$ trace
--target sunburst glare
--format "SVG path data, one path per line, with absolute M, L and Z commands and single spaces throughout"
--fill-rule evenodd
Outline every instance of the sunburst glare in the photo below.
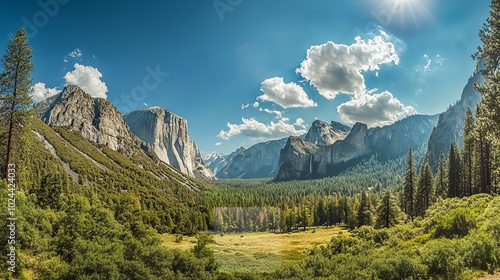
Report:
M 433 16 L 429 10 L 429 5 L 430 5 L 428 0 L 383 0 L 381 1 L 377 1 L 380 9 L 381 9 L 390 15 L 390 24 L 396 24 L 399 28 L 406 29 L 420 28 L 428 24 L 433 20 Z

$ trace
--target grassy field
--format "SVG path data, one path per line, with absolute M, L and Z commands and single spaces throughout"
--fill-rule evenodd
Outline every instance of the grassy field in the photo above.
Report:
M 213 235 L 215 243 L 210 246 L 214 251 L 216 260 L 222 271 L 243 271 L 247 270 L 258 271 L 271 271 L 281 266 L 282 262 L 288 262 L 302 259 L 315 246 L 325 245 L 330 241 L 332 237 L 340 233 L 347 234 L 346 231 L 340 228 L 320 228 L 290 233 L 253 233 L 237 234 Z M 183 250 L 188 250 L 194 247 L 196 241 L 195 237 L 186 237 L 185 235 L 180 243 L 175 242 L 175 235 L 166 234 L 162 236 L 164 242 L 168 247 Z

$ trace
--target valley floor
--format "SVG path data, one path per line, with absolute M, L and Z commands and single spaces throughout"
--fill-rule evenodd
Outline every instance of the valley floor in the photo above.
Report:
M 264 232 L 235 234 L 213 235 L 214 242 L 211 246 L 214 251 L 216 260 L 220 267 L 220 271 L 273 271 L 278 268 L 284 263 L 303 259 L 315 246 L 325 245 L 335 236 L 339 234 L 347 234 L 347 231 L 341 228 L 335 227 L 333 228 L 323 228 L 309 229 L 306 231 L 298 231 L 291 233 L 278 233 Z M 163 234 L 162 239 L 166 246 L 173 249 L 188 250 L 192 249 L 196 242 L 195 237 L 188 237 L 184 236 L 180 242 L 175 242 L 176 236 L 172 234 Z

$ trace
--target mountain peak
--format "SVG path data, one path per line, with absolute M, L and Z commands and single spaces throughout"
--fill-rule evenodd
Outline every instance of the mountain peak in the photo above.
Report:
M 312 124 L 306 136 L 305 135 L 305 140 L 316 145 L 320 146 L 324 146 L 332 144 L 339 140 L 343 140 L 347 135 L 350 129 L 344 129 L 342 124 L 336 125 L 340 123 L 335 123 L 335 127 L 323 121 L 319 120 L 315 120 Z
M 128 127 L 124 122 L 121 114 L 114 105 L 105 99 L 101 98 L 94 98 L 75 85 L 67 85 L 62 92 L 39 103 L 35 107 L 37 116 L 50 126 L 54 127 L 59 126 L 63 126 L 73 131 L 79 132 L 86 139 L 97 144 L 105 145 L 114 150 L 122 150 L 126 155 L 130 150 L 130 145 L 136 144 L 141 142 L 130 131 Z

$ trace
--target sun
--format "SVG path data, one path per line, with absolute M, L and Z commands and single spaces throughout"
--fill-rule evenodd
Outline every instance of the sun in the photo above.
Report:
M 397 24 L 399 27 L 404 29 L 409 28 L 419 28 L 423 24 L 428 24 L 432 20 L 432 16 L 428 8 L 430 4 L 428 0 L 380 0 L 381 6 L 378 6 L 385 11 L 389 16 L 390 14 L 391 24 Z

